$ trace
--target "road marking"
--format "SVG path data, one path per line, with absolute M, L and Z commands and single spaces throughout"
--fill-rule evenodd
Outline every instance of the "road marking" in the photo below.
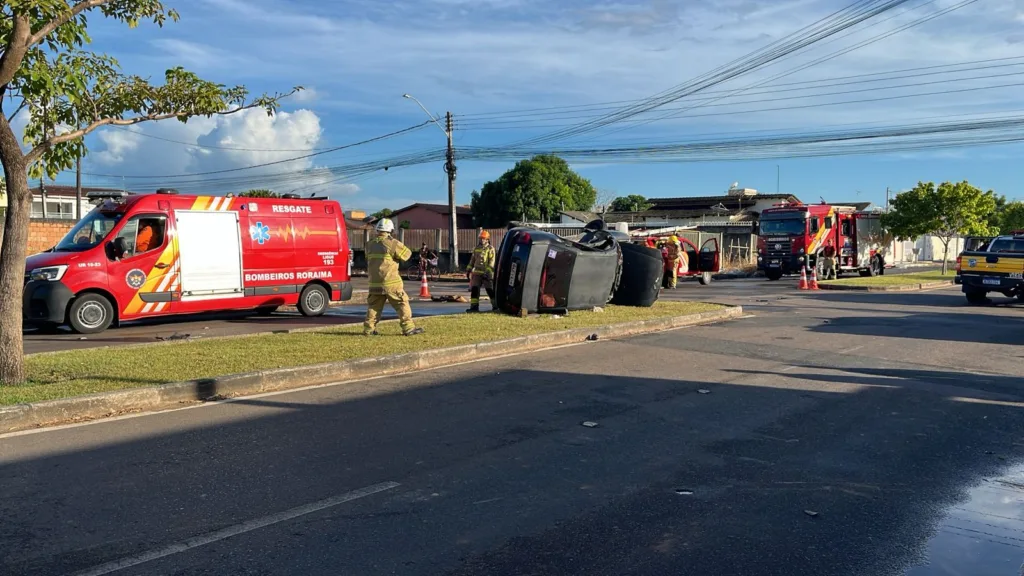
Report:
M 401 484 L 394 482 L 384 482 L 281 512 L 249 521 L 185 540 L 168 546 L 117 560 L 75 573 L 75 576 L 101 576 L 179 553 L 282 522 L 290 520 L 397 487 Z
M 864 348 L 867 345 L 862 345 L 854 347 L 844 350 L 843 350 L 839 353 L 844 354 L 848 354 L 859 350 Z
M 788 372 L 797 368 L 798 368 L 798 366 L 792 365 L 780 371 L 783 372 Z

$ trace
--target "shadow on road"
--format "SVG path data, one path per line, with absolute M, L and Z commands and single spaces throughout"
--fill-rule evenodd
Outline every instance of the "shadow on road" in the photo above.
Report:
M 1011 345 L 1024 345 L 1024 316 L 1015 316 L 961 313 L 954 315 L 939 313 L 912 313 L 901 316 L 852 316 L 831 318 L 827 322 L 807 328 L 813 333 L 892 337 L 947 341 Z
M 702 382 L 696 368 L 690 379 L 588 375 L 523 369 L 426 385 L 420 375 L 353 385 L 350 398 L 335 400 L 337 388 L 261 398 L 243 399 L 205 410 L 182 411 L 64 431 L 67 443 L 38 456 L 46 436 L 5 438 L 0 469 L 0 544 L 5 552 L 0 573 L 64 574 L 387 480 L 403 483 L 404 496 L 374 501 L 359 513 L 338 509 L 144 565 L 141 573 L 235 574 L 244 566 L 280 574 L 300 565 L 304 574 L 880 574 L 916 560 L 944 510 L 965 498 L 967 486 L 1024 456 L 1024 410 L 1017 405 L 987 402 L 994 391 L 1010 388 L 1009 379 L 911 370 L 895 377 L 943 384 L 951 390 L 907 385 L 894 377 L 893 370 L 834 376 L 836 380 L 869 386 L 855 393 L 812 392 L 800 387 L 733 385 Z M 586 419 L 600 423 L 598 429 L 579 425 Z M 786 375 L 807 381 L 822 375 Z

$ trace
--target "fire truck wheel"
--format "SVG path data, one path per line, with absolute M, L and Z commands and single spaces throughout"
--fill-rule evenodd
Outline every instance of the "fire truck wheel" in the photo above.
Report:
M 98 294 L 84 294 L 73 301 L 69 309 L 68 322 L 71 328 L 76 332 L 82 334 L 92 334 L 101 332 L 108 328 L 113 320 L 113 309 L 109 301 L 104 297 Z
M 309 317 L 322 315 L 327 309 L 329 302 L 329 295 L 323 287 L 316 284 L 309 284 L 302 292 L 299 299 L 298 306 L 299 311 L 305 316 Z
M 703 272 L 698 278 L 698 282 L 702 285 L 706 285 L 710 284 L 712 280 L 712 276 L 713 276 L 711 272 Z

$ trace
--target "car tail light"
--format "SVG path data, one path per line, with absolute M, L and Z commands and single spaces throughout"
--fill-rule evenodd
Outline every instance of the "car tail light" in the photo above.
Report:
M 522 233 L 519 238 L 519 243 L 523 244 L 527 244 L 531 241 L 531 237 L 529 233 Z

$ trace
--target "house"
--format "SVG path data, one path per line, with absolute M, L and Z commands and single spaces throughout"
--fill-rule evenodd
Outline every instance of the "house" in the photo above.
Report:
M 416 203 L 393 212 L 390 219 L 398 226 L 407 221 L 410 229 L 447 229 L 450 225 L 450 211 L 447 204 L 436 204 Z M 472 213 L 468 206 L 456 206 L 457 224 L 458 229 L 474 229 Z
M 801 202 L 798 198 L 791 194 L 760 194 L 754 189 L 732 187 L 725 195 L 692 197 L 662 198 L 648 198 L 650 206 L 647 210 L 634 212 L 609 212 L 603 216 L 608 223 L 625 222 L 632 228 L 655 228 L 677 226 L 695 226 L 753 230 L 762 211 L 779 204 Z
M 560 220 L 559 224 L 565 226 L 583 226 L 592 221 L 601 217 L 597 214 L 592 212 L 582 211 L 562 211 L 560 214 Z
M 49 184 L 42 186 L 42 192 L 38 186 L 30 189 L 32 196 L 32 205 L 31 218 L 39 218 L 70 220 L 76 219 L 75 205 L 76 201 L 76 190 L 75 186 Z M 86 196 L 91 192 L 121 192 L 120 189 L 89 187 L 83 187 L 81 200 L 79 204 L 81 217 L 87 214 L 93 208 Z M 45 192 L 45 211 L 43 198 Z

